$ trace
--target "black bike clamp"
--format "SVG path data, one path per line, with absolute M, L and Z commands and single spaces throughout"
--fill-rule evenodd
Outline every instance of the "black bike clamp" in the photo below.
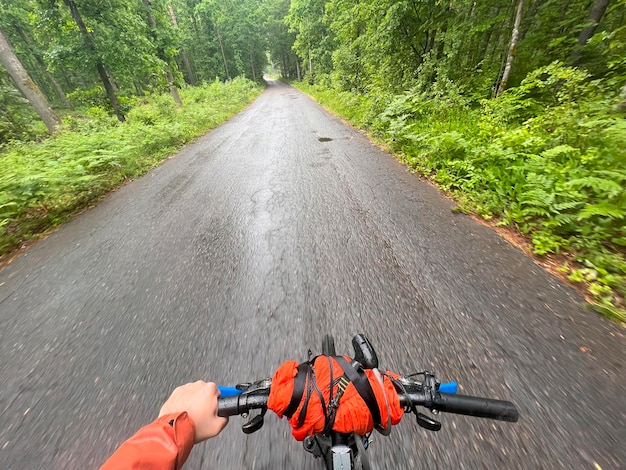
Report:
M 432 405 L 434 393 L 437 393 L 438 385 L 434 375 L 426 371 L 424 373 L 424 379 L 422 386 L 424 395 L 428 398 L 428 402 L 424 407 L 430 408 Z M 439 431 L 442 426 L 440 422 L 414 409 L 416 415 L 417 423 L 419 426 L 430 431 Z
M 244 399 L 253 394 L 257 391 L 266 390 L 269 388 L 270 384 L 269 380 L 265 379 L 253 383 L 243 384 L 236 385 L 237 389 L 245 391 L 239 396 L 239 400 Z M 264 422 L 264 417 L 267 411 L 267 407 L 263 407 L 258 415 L 252 417 L 249 421 L 242 425 L 242 431 L 246 434 L 250 434 L 262 429 Z

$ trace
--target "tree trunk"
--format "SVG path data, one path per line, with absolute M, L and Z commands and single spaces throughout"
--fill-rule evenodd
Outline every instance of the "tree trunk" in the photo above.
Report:
M 120 111 L 119 103 L 115 94 L 113 85 L 108 75 L 104 66 L 100 60 L 96 60 L 96 66 L 97 70 L 106 92 L 110 103 L 116 115 L 121 122 L 125 121 L 125 115 Z M 69 7 L 73 18 L 76 22 L 80 32 L 85 40 L 90 52 L 95 56 L 97 56 L 96 50 L 91 35 L 88 31 L 77 7 L 73 0 L 65 0 L 66 5 Z
M 43 63 L 41 66 L 44 73 L 54 88 L 61 101 L 66 108 L 72 110 L 74 109 L 72 103 L 68 100 L 64 91 L 61 86 L 54 77 L 47 69 Z
M 250 53 L 250 62 L 252 73 L 253 81 L 257 82 L 256 81 L 256 74 L 255 69 L 253 56 L 252 49 L 251 47 L 249 51 Z
M 539 9 L 543 4 L 545 0 L 535 0 L 530 2 L 530 6 L 525 16 L 526 21 L 524 27 L 520 29 L 519 38 L 520 43 L 525 37 L 535 22 L 535 17 Z
M 469 10 L 467 18 L 471 21 L 474 15 L 475 9 L 477 5 L 477 3 L 476 1 L 472 1 L 471 3 L 470 10 Z
M 302 76 L 301 69 L 299 61 L 299 57 L 296 56 L 296 66 L 297 78 L 298 82 L 301 82 L 302 80 Z
M 500 41 L 502 25 L 498 26 L 493 25 L 487 31 L 481 46 L 481 51 L 479 54 L 477 63 L 482 62 L 487 64 L 491 64 L 497 60 L 496 54 Z M 502 7 L 498 7 L 493 17 L 498 17 Z M 484 45 L 484 51 L 482 48 Z
M 165 67 L 167 81 L 169 86 L 170 93 L 172 96 L 177 106 L 182 106 L 182 101 L 180 97 L 179 91 L 175 84 L 173 74 L 170 65 L 166 63 L 166 69 Z
M 407 26 L 405 22 L 400 21 L 400 25 L 410 47 L 416 60 L 416 64 L 421 64 L 423 57 L 422 55 L 423 51 L 423 47 L 421 53 L 413 42 L 411 35 Z
M 591 24 L 582 30 L 578 38 L 577 45 L 572 55 L 572 65 L 578 66 L 582 57 L 583 48 L 593 35 L 605 12 L 609 4 L 609 0 L 595 0 L 589 15 L 588 20 Z
M 181 54 L 183 62 L 187 72 L 188 78 L 188 83 L 195 87 L 196 81 L 189 58 L 185 50 L 181 50 Z M 169 4 L 168 8 L 172 22 L 175 28 L 179 28 L 178 27 L 176 16 L 173 7 Z M 192 14 L 191 18 L 193 27 L 195 32 L 198 33 L 195 25 L 195 19 Z M 145 4 L 148 0 L 144 0 Z
M 476 68 L 481 64 L 486 63 L 489 56 L 488 52 L 490 41 L 494 30 L 493 26 L 483 33 L 483 38 L 477 50 L 472 55 L 472 65 Z M 500 7 L 498 7 L 494 16 L 497 17 L 500 11 Z
M 512 66 L 513 60 L 516 54 L 516 49 L 519 36 L 519 29 L 521 21 L 524 0 L 519 0 L 516 12 L 516 15 L 509 48 L 507 59 L 502 78 L 496 92 L 495 97 L 499 97 L 506 88 Z
M 187 72 L 188 79 L 190 85 L 195 86 L 197 83 L 192 67 L 190 60 L 186 52 L 183 50 L 181 53 L 183 61 L 183 63 Z
M 232 79 L 231 78 L 229 72 L 226 58 L 225 54 L 221 37 L 221 35 L 218 23 L 215 20 L 215 25 L 221 52 L 223 60 L 226 75 L 228 80 Z
M 177 106 L 182 106 L 182 101 L 180 97 L 178 89 L 175 84 L 171 67 L 167 58 L 162 48 L 157 47 L 157 51 L 158 57 L 165 63 L 165 68 L 166 78 L 170 92 Z M 148 22 L 151 28 L 153 38 L 157 43 L 157 26 L 156 21 L 152 12 L 152 6 L 149 0 L 143 0 L 144 6 L 146 7 L 148 18 Z
M 622 99 L 621 103 L 619 103 L 617 107 L 617 111 L 623 112 L 626 111 L 626 84 L 622 89 L 620 95 Z
M 40 117 L 48 129 L 51 134 L 57 131 L 61 126 L 61 121 L 53 112 L 48 102 L 23 66 L 19 59 L 15 54 L 9 41 L 2 30 L 0 30 L 0 62 L 7 71 L 15 84 L 17 88 L 28 101 Z
M 102 63 L 98 61 L 96 65 L 98 73 L 105 89 L 106 93 L 111 105 L 113 108 L 116 115 L 121 122 L 125 122 L 125 116 L 121 112 L 119 107 L 119 103 L 115 94 L 112 82 L 111 82 L 105 69 Z

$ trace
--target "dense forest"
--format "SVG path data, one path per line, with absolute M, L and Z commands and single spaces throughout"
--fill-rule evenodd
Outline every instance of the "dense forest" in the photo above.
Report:
M 2 0 L 0 4 L 0 37 L 2 64 L 5 69 L 0 76 L 2 90 L 3 112 L 0 123 L 0 143 L 32 131 L 28 125 L 27 109 L 8 78 L 7 71 L 24 96 L 32 103 L 31 96 L 41 91 L 52 107 L 70 109 L 76 106 L 98 106 L 111 111 L 122 121 L 132 105 L 134 97 L 169 89 L 175 101 L 181 103 L 176 91 L 185 84 L 194 85 L 216 79 L 225 80 L 241 76 L 260 81 L 267 60 L 269 19 L 273 15 L 269 5 L 252 0 L 173 0 L 27 0 L 18 2 Z M 48 128 L 56 126 L 52 117 Z M 19 64 L 24 71 L 15 70 Z M 18 58 L 11 60 L 11 52 Z
M 236 79 L 244 102 L 255 94 L 251 91 L 267 72 L 282 76 L 378 139 L 414 170 L 434 181 L 458 201 L 460 211 L 475 213 L 499 225 L 511 227 L 528 238 L 536 255 L 558 255 L 559 269 L 573 281 L 584 283 L 598 310 L 623 320 L 626 279 L 626 0 L 314 0 L 0 0 L 0 161 L 25 161 L 12 155 L 29 141 L 41 140 L 46 133 L 88 132 L 103 125 L 115 130 L 129 121 L 155 127 L 163 116 L 182 112 L 194 102 L 207 102 L 201 91 Z M 0 178 L 0 230 L 13 237 L 6 247 L 15 247 L 18 217 L 32 218 L 35 211 L 17 210 L 27 204 L 15 195 L 34 194 L 32 177 L 18 182 L 8 169 Z M 103 159 L 102 149 L 96 148 L 93 158 Z

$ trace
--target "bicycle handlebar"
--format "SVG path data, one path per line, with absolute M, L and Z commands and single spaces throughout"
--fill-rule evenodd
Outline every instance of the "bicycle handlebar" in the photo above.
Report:
M 518 422 L 518 412 L 514 404 L 508 401 L 439 392 L 429 393 L 419 390 L 412 390 L 411 386 L 406 392 L 398 392 L 401 405 L 406 408 L 412 408 L 419 406 L 438 411 L 491 419 L 509 422 Z M 260 389 L 250 393 L 244 393 L 239 395 L 220 398 L 218 402 L 218 415 L 224 417 L 245 414 L 251 410 L 265 408 L 269 395 L 269 389 Z
M 249 410 L 266 408 L 269 395 L 269 389 L 256 391 L 252 394 L 247 394 L 247 393 L 225 397 L 218 398 L 218 416 L 222 417 L 226 417 L 250 413 Z
M 399 393 L 400 402 L 402 406 L 408 407 L 415 406 L 422 406 L 432 410 L 443 412 L 459 414 L 496 420 L 510 422 L 517 422 L 519 416 L 516 408 L 514 404 L 508 401 L 463 395 L 436 392 L 430 397 L 424 393 L 409 393 L 405 394 Z
M 509 422 L 517 422 L 519 418 L 519 414 L 517 409 L 513 403 L 509 401 L 462 395 L 458 395 L 441 393 L 436 396 L 435 408 L 443 412 L 448 412 Z

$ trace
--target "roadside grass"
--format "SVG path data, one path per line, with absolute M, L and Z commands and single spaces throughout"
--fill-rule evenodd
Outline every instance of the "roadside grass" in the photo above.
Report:
M 594 310 L 618 322 L 626 322 L 626 125 L 623 112 L 616 112 L 616 103 L 597 82 L 589 81 L 583 73 L 555 63 L 530 75 L 518 88 L 510 90 L 497 100 L 469 100 L 453 90 L 438 94 L 411 90 L 399 96 L 359 96 L 300 83 L 293 84 L 356 127 L 367 130 L 413 170 L 429 179 L 458 202 L 458 211 L 475 214 L 493 225 L 507 227 L 521 234 L 530 244 L 533 254 L 541 259 L 554 256 L 561 261 L 557 270 L 571 282 L 584 287 L 587 299 Z
M 63 118 L 64 131 L 41 142 L 11 144 L 0 153 L 0 262 L 22 245 L 35 239 L 101 199 L 106 193 L 147 172 L 183 146 L 222 123 L 241 110 L 259 95 L 262 90 L 256 83 L 243 79 L 236 79 L 226 83 L 215 82 L 198 87 L 189 87 L 179 91 L 184 104 L 182 108 L 175 107 L 170 95 L 150 96 L 135 104 L 128 114 L 126 122 L 121 123 L 101 108 L 95 107 L 72 113 Z

